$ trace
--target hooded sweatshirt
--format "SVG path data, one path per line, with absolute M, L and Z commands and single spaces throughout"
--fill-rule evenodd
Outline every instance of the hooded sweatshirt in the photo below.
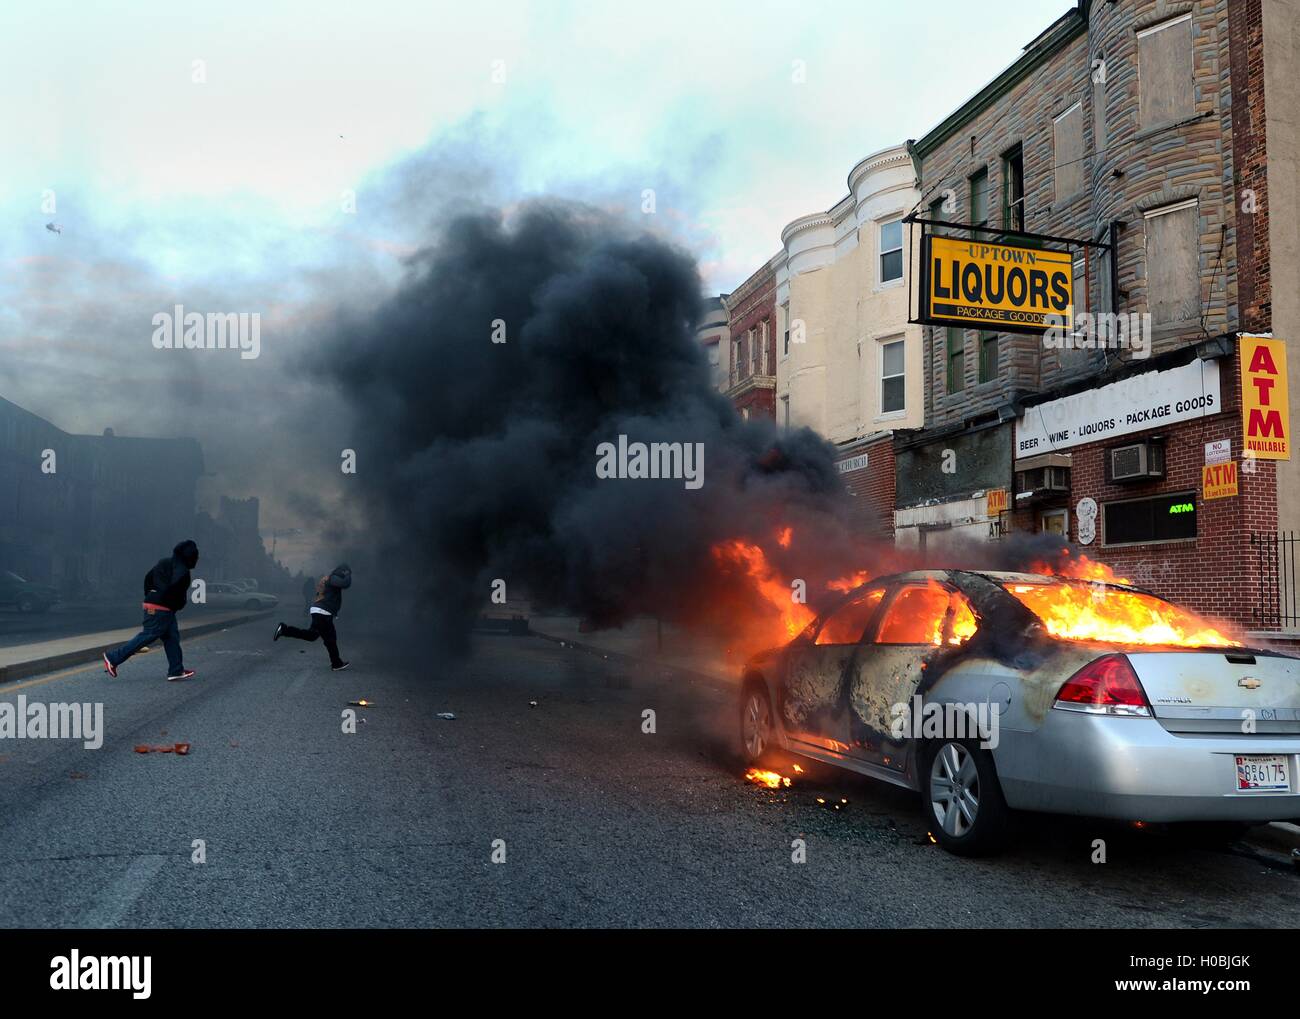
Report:
M 177 612 L 185 607 L 191 579 L 190 571 L 198 562 L 198 548 L 193 540 L 185 540 L 174 546 L 172 557 L 160 559 L 144 578 L 144 603 L 148 606 L 153 606 Z
M 337 616 L 341 610 L 342 591 L 350 586 L 352 579 L 350 567 L 346 564 L 339 564 L 329 576 L 321 577 L 317 582 L 315 599 L 312 608 L 321 610 L 332 616 Z

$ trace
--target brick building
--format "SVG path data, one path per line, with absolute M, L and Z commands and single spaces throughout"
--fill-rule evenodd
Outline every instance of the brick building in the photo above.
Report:
M 776 290 L 775 275 L 771 263 L 766 263 L 734 291 L 722 299 L 727 310 L 730 336 L 728 384 L 724 391 L 744 418 L 756 416 L 776 420 L 775 394 L 776 378 Z
M 898 541 L 918 545 L 964 538 L 999 538 L 1011 530 L 1057 531 L 1161 594 L 1248 626 L 1266 625 L 1271 615 L 1268 567 L 1256 540 L 1277 530 L 1277 471 L 1269 460 L 1238 471 L 1238 494 L 1206 499 L 1201 467 L 1224 456 L 1242 467 L 1240 336 L 1273 328 L 1268 309 L 1270 224 L 1263 179 L 1268 167 L 1260 109 L 1268 43 L 1259 0 L 1121 0 L 1112 4 L 1082 0 L 1027 46 L 1022 57 L 911 148 L 923 191 L 921 218 L 954 224 L 931 232 L 977 238 L 980 226 L 1014 240 L 1023 233 L 1051 237 L 1074 276 L 1074 313 L 1139 315 L 1124 343 L 1100 348 L 1074 328 L 1062 344 L 1039 332 L 1004 333 L 927 325 L 924 375 L 926 428 L 896 437 Z

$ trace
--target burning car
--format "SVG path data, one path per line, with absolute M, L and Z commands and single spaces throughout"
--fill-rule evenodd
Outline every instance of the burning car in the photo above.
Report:
M 755 765 L 777 748 L 920 792 L 935 840 L 954 853 L 974 856 L 1005 844 L 1012 811 L 1033 811 L 1151 822 L 1201 822 L 1225 835 L 1265 821 L 1300 818 L 1300 659 L 1246 646 L 1195 615 L 1129 584 L 1024 573 L 925 570 L 877 578 L 850 591 L 785 646 L 753 656 L 742 671 L 740 726 L 744 756 Z

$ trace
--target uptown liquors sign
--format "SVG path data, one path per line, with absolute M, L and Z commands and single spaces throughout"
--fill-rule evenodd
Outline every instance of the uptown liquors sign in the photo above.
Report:
M 1098 388 L 1031 407 L 1016 422 L 1015 449 L 1017 457 L 1062 450 L 1081 445 L 1219 413 L 1222 409 L 1218 361 L 1197 360 L 1181 367 L 1138 375 Z

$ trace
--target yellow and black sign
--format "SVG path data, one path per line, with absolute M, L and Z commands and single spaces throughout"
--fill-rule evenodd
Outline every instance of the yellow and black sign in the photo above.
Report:
M 1238 495 L 1237 465 L 1234 461 L 1203 465 L 1202 499 L 1211 500 Z
M 1289 460 L 1289 406 L 1285 340 L 1251 335 L 1242 335 L 1239 342 L 1242 387 L 1243 451 L 1245 455 L 1264 460 Z
M 934 235 L 925 236 L 926 268 L 921 321 L 937 325 L 959 325 L 970 328 L 1003 331 L 1036 332 L 1052 326 L 1073 325 L 1073 262 L 1071 252 L 1008 244 L 999 244 Z
M 999 515 L 1007 510 L 1008 500 L 1008 493 L 1006 489 L 993 489 L 987 491 L 986 502 L 986 515 L 991 518 Z

